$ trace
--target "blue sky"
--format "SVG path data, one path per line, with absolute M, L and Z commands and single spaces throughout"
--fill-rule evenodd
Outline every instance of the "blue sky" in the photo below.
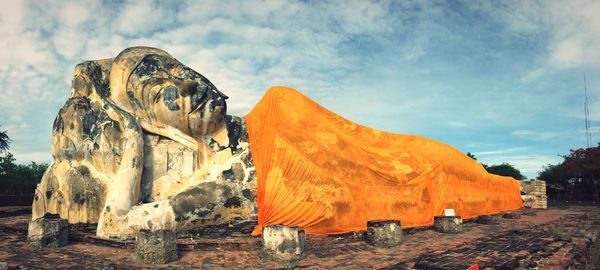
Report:
M 80 61 L 113 57 L 126 47 L 141 45 L 162 48 L 209 79 L 229 97 L 229 114 L 245 115 L 271 85 L 286 85 L 297 89 L 331 110 L 349 119 L 368 126 L 395 133 L 424 135 L 452 145 L 465 152 L 473 152 L 481 162 L 495 164 L 509 161 L 529 177 L 535 177 L 543 165 L 560 161 L 558 155 L 586 145 L 583 115 L 583 72 L 587 74 L 593 142 L 600 142 L 600 15 L 600 1 L 351 1 L 1 1 L 0 10 L 0 130 L 6 130 L 13 140 L 11 151 L 19 161 L 50 161 L 51 123 L 68 96 L 73 67 Z

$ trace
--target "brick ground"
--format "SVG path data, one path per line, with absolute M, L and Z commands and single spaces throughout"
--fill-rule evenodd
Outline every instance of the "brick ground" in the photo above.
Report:
M 466 220 L 463 233 L 452 235 L 439 233 L 429 228 L 405 229 L 405 242 L 399 247 L 388 249 L 371 247 L 355 235 L 329 236 L 307 236 L 307 257 L 298 263 L 296 269 L 463 269 L 477 263 L 481 269 L 568 269 L 593 269 L 600 259 L 600 207 L 571 205 L 547 210 L 521 210 L 522 219 L 506 219 L 498 217 L 499 224 L 485 225 Z M 104 241 L 93 237 L 93 227 L 77 226 L 72 229 L 70 236 L 73 241 L 70 245 L 57 249 L 37 250 L 26 245 L 26 228 L 30 217 L 20 207 L 0 208 L 0 262 L 7 262 L 10 270 L 25 267 L 36 269 L 99 269 L 111 265 L 119 269 L 277 269 L 286 267 L 278 263 L 264 262 L 260 259 L 260 239 L 256 237 L 232 237 L 220 240 L 212 239 L 179 239 L 180 260 L 164 265 L 146 265 L 133 258 L 131 242 Z

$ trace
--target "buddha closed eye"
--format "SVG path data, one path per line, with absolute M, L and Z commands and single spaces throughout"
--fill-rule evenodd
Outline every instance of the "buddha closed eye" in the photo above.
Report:
M 201 75 L 172 58 L 159 55 L 147 55 L 134 70 L 129 79 L 128 89 L 132 89 L 135 100 L 139 101 L 140 113 L 149 120 L 173 126 L 193 137 L 209 135 L 222 126 L 226 112 L 226 96 L 216 89 L 214 85 Z

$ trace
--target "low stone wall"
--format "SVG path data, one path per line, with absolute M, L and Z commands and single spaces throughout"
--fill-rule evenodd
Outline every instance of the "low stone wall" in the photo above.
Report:
M 545 181 L 539 180 L 532 180 L 530 181 L 519 181 L 522 200 L 523 198 L 524 207 L 531 208 L 547 209 L 547 200 L 546 185 Z
M 19 194 L 15 195 L 9 194 L 0 194 L 0 207 L 3 206 L 31 206 L 32 202 L 33 202 L 34 194 Z

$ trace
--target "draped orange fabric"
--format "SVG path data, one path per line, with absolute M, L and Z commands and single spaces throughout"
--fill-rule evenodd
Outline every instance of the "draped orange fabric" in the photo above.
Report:
M 467 218 L 521 208 L 522 204 L 518 182 L 512 178 L 488 174 L 481 165 L 458 150 L 446 144 L 419 136 L 387 133 L 351 122 L 326 109 L 297 91 L 286 87 L 272 87 L 244 119 L 247 125 L 250 145 L 258 179 L 258 225 L 252 234 L 260 234 L 262 227 L 271 224 L 280 224 L 304 228 L 309 234 L 335 234 L 366 229 L 367 221 L 377 219 L 400 219 L 403 227 L 413 227 L 433 224 L 433 217 L 440 214 L 447 208 L 454 208 L 457 215 Z

